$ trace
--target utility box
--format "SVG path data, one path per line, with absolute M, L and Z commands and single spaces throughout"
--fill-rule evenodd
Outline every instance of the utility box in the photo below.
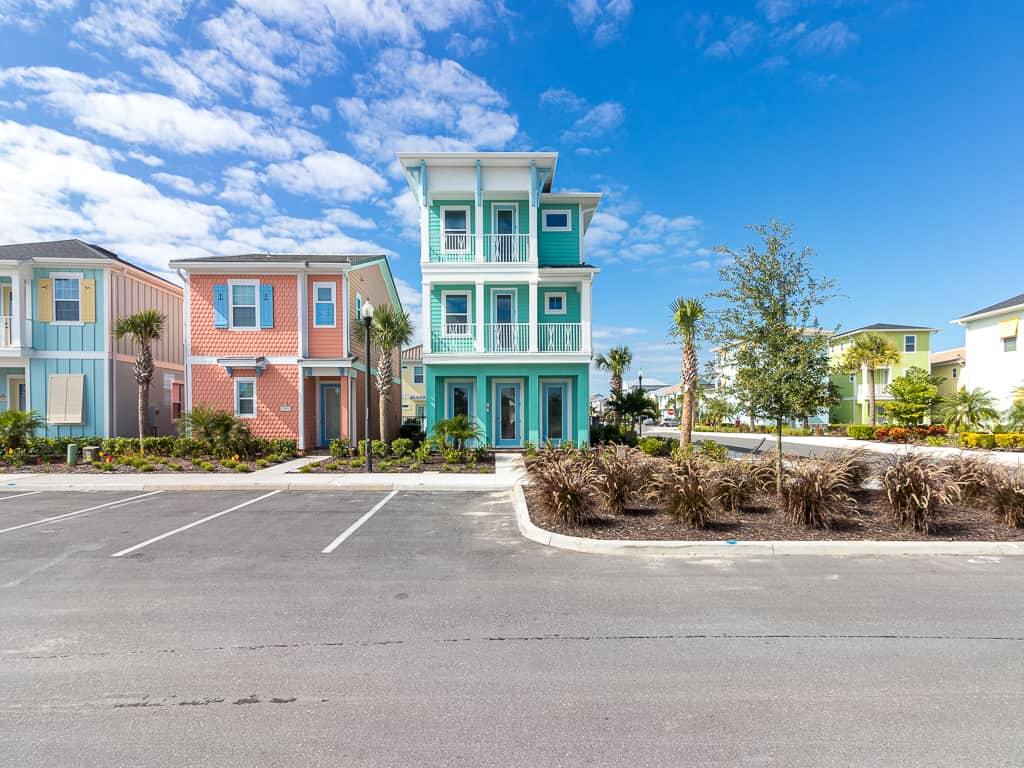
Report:
M 68 465 L 75 465 L 78 463 L 79 453 L 79 445 L 72 443 L 67 445 L 66 461 Z

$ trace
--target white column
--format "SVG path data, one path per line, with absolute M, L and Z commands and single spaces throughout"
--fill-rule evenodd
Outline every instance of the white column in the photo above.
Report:
M 24 313 L 22 309 L 24 294 L 20 272 L 14 272 L 11 276 L 12 285 L 11 288 L 11 304 L 10 337 L 9 341 L 11 346 L 20 347 L 21 343 L 22 329 L 24 325 Z
M 424 350 L 424 354 L 430 354 L 432 351 L 432 334 L 431 315 L 432 293 L 432 286 L 430 280 L 424 279 L 422 282 L 421 305 L 421 319 L 422 339 Z
M 528 310 L 529 316 L 529 351 L 535 354 L 538 350 L 538 335 L 539 331 L 538 322 L 538 280 L 530 280 L 529 285 Z M 531 240 L 531 249 L 534 245 L 536 240 Z
M 482 203 L 475 206 L 474 230 L 475 248 L 475 262 L 484 262 L 484 248 L 483 221 L 484 209 Z
M 421 263 L 428 263 L 430 258 L 430 244 L 429 221 L 429 208 L 425 203 L 420 206 L 421 246 Z
M 582 280 L 580 284 L 581 304 L 581 329 L 582 351 L 589 354 L 592 350 L 591 322 L 592 302 L 592 279 Z
M 534 264 L 538 264 L 538 229 L 539 225 L 538 214 L 538 207 L 531 204 L 529 208 L 529 225 L 528 248 L 529 263 Z
M 475 284 L 475 297 L 473 310 L 475 314 L 475 319 L 476 335 L 474 347 L 476 352 L 480 353 L 484 352 L 484 304 L 485 298 L 484 283 L 478 279 Z

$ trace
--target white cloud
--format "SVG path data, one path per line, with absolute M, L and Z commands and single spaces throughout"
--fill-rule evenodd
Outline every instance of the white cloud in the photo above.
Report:
M 818 54 L 842 51 L 849 46 L 854 44 L 859 40 L 859 36 L 844 23 L 839 20 L 810 31 L 802 39 L 798 45 L 799 50 L 806 54 Z
M 575 150 L 575 154 L 583 156 L 601 156 L 607 154 L 611 151 L 610 147 L 606 146 L 598 148 L 584 147 L 577 147 Z
M 77 0 L 0 0 L 0 26 L 13 25 L 29 30 L 35 29 L 46 15 L 56 12 L 68 10 L 75 6 Z
M 324 150 L 293 161 L 271 164 L 267 169 L 268 180 L 295 194 L 311 195 L 327 199 L 339 199 L 347 201 L 357 201 L 369 199 L 387 188 L 387 182 L 374 170 L 346 154 Z
M 457 57 L 464 58 L 484 53 L 489 47 L 490 43 L 486 38 L 478 36 L 471 38 L 460 32 L 455 32 L 451 36 L 445 49 Z
M 592 336 L 595 341 L 600 341 L 624 338 L 648 334 L 647 329 L 635 327 L 623 326 L 595 326 L 592 332 Z
M 756 39 L 760 31 L 758 25 L 752 21 L 727 17 L 726 24 L 730 27 L 730 31 L 724 39 L 712 42 L 705 50 L 705 55 L 714 58 L 727 58 L 742 55 Z
M 162 49 L 152 46 L 132 45 L 123 52 L 129 57 L 143 62 L 142 71 L 148 77 L 171 86 L 177 95 L 189 101 L 212 98 L 213 94 L 201 78 Z
M 625 116 L 624 106 L 617 102 L 609 101 L 596 105 L 591 108 L 573 124 L 572 128 L 562 132 L 561 137 L 564 142 L 574 143 L 600 137 L 621 125 Z
M 324 219 L 339 226 L 361 229 L 375 229 L 377 226 L 376 222 L 360 215 L 350 209 L 342 208 L 333 208 L 323 210 L 323 215 Z
M 248 162 L 224 170 L 222 175 L 224 187 L 218 198 L 225 201 L 261 212 L 265 213 L 275 210 L 275 204 L 270 196 L 261 191 L 261 177 L 256 168 L 256 163 Z
M 164 43 L 172 37 L 174 24 L 184 18 L 190 4 L 187 0 L 100 0 L 91 4 L 91 14 L 77 22 L 73 27 L 76 33 L 90 38 L 105 45 L 131 46 L 140 43 Z
M 258 156 L 280 158 L 290 157 L 296 152 L 317 150 L 323 145 L 319 137 L 302 129 L 291 126 L 275 127 L 263 118 L 252 113 L 220 107 L 196 109 L 179 99 L 149 92 L 126 92 L 110 80 L 95 80 L 84 75 L 57 68 L 29 67 L 0 70 L 0 84 L 9 83 L 40 93 L 43 103 L 70 115 L 77 126 L 91 129 L 130 144 L 150 144 L 178 153 L 248 152 Z
M 332 116 L 331 110 L 327 107 L 318 104 L 314 104 L 310 107 L 310 111 L 314 118 L 315 118 L 321 122 L 325 123 L 329 122 Z
M 620 37 L 632 13 L 632 0 L 568 0 L 568 6 L 575 25 L 580 32 L 591 34 L 594 43 L 600 46 L 611 42 Z
M 800 6 L 804 4 L 803 0 L 758 0 L 757 6 L 759 11 L 764 14 L 769 22 L 774 23 L 794 14 Z
M 159 157 L 136 151 L 128 151 L 127 156 L 151 167 L 160 167 L 164 165 L 164 161 Z
M 247 252 L 272 253 L 367 253 L 382 254 L 394 257 L 394 252 L 370 241 L 350 236 L 335 224 L 323 218 L 304 218 L 285 216 L 273 216 L 262 221 L 258 227 L 233 227 L 228 230 L 220 247 L 223 253 L 243 253 Z
M 419 205 L 409 189 L 405 188 L 389 202 L 389 214 L 398 224 L 401 236 L 405 239 L 416 242 L 420 241 L 420 222 L 421 210 Z
M 566 109 L 573 111 L 581 111 L 587 107 L 587 101 L 570 90 L 562 88 L 549 88 L 540 95 L 540 104 L 547 106 L 551 106 Z
M 156 181 L 172 188 L 184 194 L 195 196 L 207 196 L 213 193 L 215 189 L 214 185 L 210 183 L 197 183 L 194 179 L 187 177 L 174 174 L 161 172 L 152 174 L 152 178 Z

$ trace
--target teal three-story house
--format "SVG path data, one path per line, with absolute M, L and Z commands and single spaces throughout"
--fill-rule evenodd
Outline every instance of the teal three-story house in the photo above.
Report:
M 439 420 L 465 413 L 481 426 L 487 443 L 497 448 L 521 448 L 526 443 L 589 442 L 589 367 L 592 355 L 591 330 L 591 290 L 597 269 L 584 262 L 584 236 L 602 196 L 597 193 L 552 193 L 557 157 L 555 152 L 503 153 L 399 153 L 398 157 L 420 209 L 426 430 Z

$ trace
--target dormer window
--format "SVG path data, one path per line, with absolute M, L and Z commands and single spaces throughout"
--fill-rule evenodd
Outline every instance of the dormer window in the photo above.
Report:
M 441 208 L 442 246 L 444 252 L 464 253 L 469 251 L 470 240 L 469 233 L 469 206 L 461 206 L 455 207 L 445 206 Z

